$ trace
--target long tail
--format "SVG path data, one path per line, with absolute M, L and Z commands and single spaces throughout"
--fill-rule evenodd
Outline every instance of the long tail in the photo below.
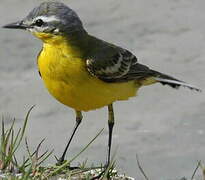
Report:
M 190 88 L 188 89 L 199 91 L 197 92 L 201 92 L 202 91 L 198 88 L 192 85 L 180 80 L 174 78 L 168 75 L 152 70 L 151 70 L 154 75 L 155 80 L 162 84 L 163 85 L 168 85 L 172 87 L 173 88 L 178 89 L 180 86 Z

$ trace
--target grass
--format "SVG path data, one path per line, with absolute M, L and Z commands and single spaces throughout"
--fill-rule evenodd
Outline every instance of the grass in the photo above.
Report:
M 87 167 L 87 162 L 82 162 L 77 169 L 69 169 L 70 164 L 74 161 L 95 141 L 98 136 L 102 133 L 103 129 L 99 131 L 95 137 L 79 152 L 75 155 L 70 160 L 66 160 L 63 164 L 59 165 L 55 164 L 47 166 L 43 165 L 46 161 L 51 156 L 53 151 L 46 151 L 42 153 L 39 153 L 44 141 L 44 139 L 40 142 L 34 150 L 31 150 L 29 146 L 29 142 L 25 136 L 26 129 L 28 124 L 29 116 L 34 106 L 32 106 L 26 115 L 21 128 L 15 130 L 15 118 L 10 127 L 6 129 L 5 126 L 4 119 L 2 118 L 1 126 L 0 151 L 0 180 L 31 180 L 35 179 L 50 180 L 75 180 L 87 180 L 100 179 L 107 180 L 105 179 L 120 180 L 132 180 L 135 178 L 130 178 L 123 175 L 119 175 L 115 167 L 115 161 L 113 156 L 110 166 L 106 170 L 103 166 L 97 167 Z M 196 172 L 201 168 L 202 179 L 205 180 L 205 166 L 199 161 L 192 175 L 191 180 L 195 180 Z M 22 157 L 16 158 L 16 153 L 19 149 L 19 147 L 24 145 L 26 148 L 26 154 Z M 137 165 L 145 180 L 149 180 L 139 161 L 138 155 L 137 157 L 136 155 Z M 180 180 L 188 180 L 187 178 L 183 178 Z M 97 177 L 101 174 L 100 178 Z M 16 160 L 20 158 L 22 160 Z
M 107 176 L 111 179 L 126 179 L 125 176 L 119 176 L 115 168 L 115 164 L 113 158 L 111 165 L 104 171 L 104 167 L 86 167 L 86 162 L 79 164 L 79 168 L 71 170 L 69 169 L 69 165 L 85 151 L 95 140 L 98 136 L 102 133 L 103 129 L 99 131 L 99 133 L 78 153 L 74 157 L 69 160 L 65 161 L 62 165 L 58 165 L 42 166 L 43 163 L 52 155 L 52 151 L 46 151 L 40 154 L 39 151 L 44 141 L 44 139 L 39 143 L 35 150 L 31 151 L 29 145 L 27 138 L 25 138 L 25 132 L 28 124 L 29 116 L 34 106 L 32 106 L 27 113 L 23 123 L 22 127 L 17 130 L 15 128 L 15 118 L 11 125 L 8 129 L 5 128 L 5 124 L 2 118 L 1 129 L 0 152 L 0 179 L 19 180 L 42 179 L 70 179 L 83 179 L 88 180 L 92 179 L 102 173 L 101 179 L 106 179 Z M 23 141 L 26 148 L 26 155 L 23 156 L 21 161 L 17 160 L 16 155 L 15 155 L 18 150 L 21 145 L 22 147 Z

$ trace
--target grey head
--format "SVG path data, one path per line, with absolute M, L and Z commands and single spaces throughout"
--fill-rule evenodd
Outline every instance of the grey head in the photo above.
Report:
M 24 29 L 28 30 L 32 32 L 37 32 L 51 33 L 56 34 L 73 32 L 78 31 L 84 31 L 83 25 L 80 19 L 76 13 L 70 8 L 64 4 L 60 2 L 52 1 L 47 1 L 49 2 L 44 2 L 39 5 L 39 6 L 35 8 L 29 13 L 27 17 L 20 21 L 6 25 L 5 24 L 4 28 L 23 29 Z

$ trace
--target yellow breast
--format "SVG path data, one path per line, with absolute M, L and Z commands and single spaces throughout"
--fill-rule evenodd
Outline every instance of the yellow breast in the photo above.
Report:
M 86 111 L 99 108 L 109 104 L 117 100 L 125 100 L 132 96 L 135 96 L 137 87 L 135 82 L 131 81 L 124 83 L 106 83 L 89 74 L 86 68 L 85 62 L 82 58 L 70 56 L 66 49 L 62 47 L 58 48 L 52 45 L 46 44 L 45 43 L 42 51 L 38 58 L 38 66 L 43 80 L 48 90 L 57 100 L 66 105 L 80 111 Z

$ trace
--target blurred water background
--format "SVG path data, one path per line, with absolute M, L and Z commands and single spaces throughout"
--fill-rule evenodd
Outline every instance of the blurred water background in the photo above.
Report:
M 88 32 L 105 40 L 114 43 L 130 50 L 136 55 L 141 63 L 148 65 L 154 69 L 161 71 L 198 86 L 205 90 L 204 70 L 205 66 L 205 14 L 204 10 L 205 0 L 102 0 L 69 0 L 64 2 L 75 10 L 81 18 Z M 148 176 L 152 179 L 175 179 L 185 176 L 190 177 L 196 165 L 198 160 L 205 160 L 205 117 L 205 98 L 204 93 L 197 93 L 186 89 L 174 90 L 168 87 L 157 84 L 152 86 L 142 88 L 136 97 L 124 102 L 118 102 L 114 104 L 116 121 L 113 139 L 113 151 L 117 148 L 117 165 L 121 172 L 137 178 L 143 179 L 138 169 L 135 157 L 137 153 Z M 60 157 L 75 122 L 73 110 L 59 103 L 48 94 L 38 74 L 36 63 L 36 57 L 41 48 L 42 43 L 27 32 L 15 30 L 0 29 L 0 98 L 0 115 L 6 117 L 6 125 L 12 124 L 11 117 L 16 117 L 17 126 L 21 125 L 26 112 L 32 105 L 36 105 L 30 117 L 27 135 L 31 148 L 35 147 L 45 136 L 46 140 L 42 149 L 55 149 L 54 154 Z M 104 132 L 78 160 L 80 163 L 88 157 L 88 163 L 100 164 L 105 162 L 108 135 L 107 126 L 107 109 L 104 108 L 84 114 L 83 122 L 73 141 L 68 153 L 68 158 L 79 152 L 82 148 L 101 128 L 105 128 Z M 0 9 L 0 26 L 23 18 L 31 9 L 39 4 L 42 0 L 1 0 Z M 25 150 L 23 144 L 18 156 Z M 55 162 L 55 158 L 50 158 L 49 163 Z

